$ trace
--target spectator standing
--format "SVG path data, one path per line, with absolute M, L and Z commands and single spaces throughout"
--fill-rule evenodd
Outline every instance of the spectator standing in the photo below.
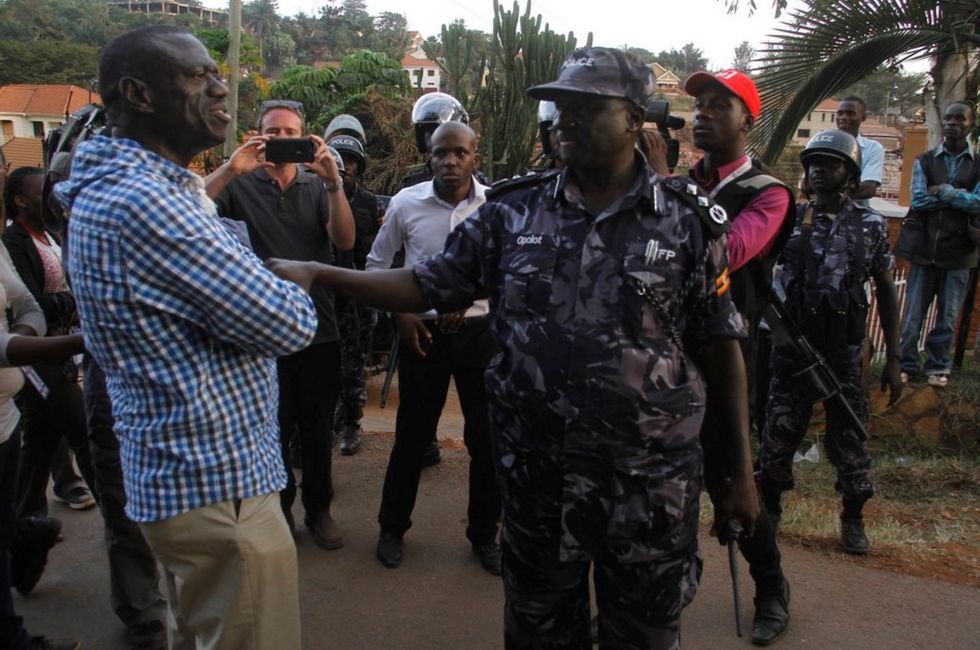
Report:
M 466 534 L 483 567 L 492 574 L 500 575 L 500 551 L 496 541 L 500 504 L 491 453 L 487 394 L 483 376 L 496 349 L 489 326 L 487 301 L 481 300 L 449 314 L 437 317 L 434 311 L 421 314 L 400 313 L 395 315 L 400 338 L 399 399 L 395 439 L 386 474 L 378 520 L 381 528 L 376 554 L 383 565 L 393 569 L 401 562 L 402 538 L 411 523 L 423 459 L 428 444 L 433 438 L 446 400 L 450 376 L 454 379 L 465 421 L 463 438 L 470 456 L 468 522 Z M 447 122 L 436 129 L 431 138 L 433 180 L 403 189 L 392 198 L 383 225 L 367 259 L 367 270 L 388 269 L 398 251 L 404 247 L 407 267 L 440 252 L 450 232 L 484 204 L 486 188 L 472 177 L 479 160 L 474 132 L 461 122 Z
M 943 142 L 936 148 L 917 157 L 912 170 L 911 189 L 911 210 L 903 221 L 895 254 L 910 261 L 906 298 L 907 306 L 902 323 L 901 346 L 901 367 L 904 381 L 919 377 L 923 371 L 929 385 L 942 389 L 947 386 L 952 366 L 950 350 L 971 274 L 980 259 L 980 165 L 967 138 L 974 128 L 975 107 L 969 102 L 954 102 L 946 108 L 942 120 Z M 918 345 L 927 310 L 935 298 L 937 303 L 936 320 L 925 339 L 925 362 L 922 366 Z
M 838 105 L 835 116 L 837 128 L 850 134 L 857 140 L 860 150 L 861 174 L 859 183 L 850 195 L 855 204 L 864 207 L 870 207 L 870 199 L 874 197 L 883 180 L 884 168 L 884 147 L 876 141 L 865 137 L 860 134 L 860 127 L 867 119 L 865 102 L 858 96 L 849 96 L 842 99 Z
M 94 482 L 84 411 L 83 396 L 74 359 L 67 357 L 54 362 L 37 364 L 26 369 L 28 381 L 17 398 L 22 412 L 23 440 L 21 467 L 18 485 L 18 516 L 23 517 L 47 514 L 47 486 L 56 459 L 62 484 L 55 483 L 55 496 L 77 510 L 96 505 L 90 488 Z M 21 167 L 10 174 L 5 189 L 5 207 L 12 224 L 4 230 L 3 240 L 18 273 L 43 310 L 50 335 L 65 335 L 77 322 L 75 299 L 68 287 L 61 259 L 60 237 L 46 228 L 41 215 L 41 198 L 44 173 L 40 168 Z M 70 457 L 59 449 L 62 439 L 67 439 L 76 457 L 85 482 L 78 478 L 70 467 Z
M 729 261 L 732 302 L 748 323 L 749 336 L 741 342 L 750 390 L 750 405 L 754 403 L 753 395 L 760 356 L 760 323 L 771 294 L 773 267 L 789 235 L 794 221 L 795 207 L 791 191 L 781 182 L 756 168 L 745 151 L 746 140 L 761 112 L 761 101 L 753 80 L 741 71 L 730 69 L 714 74 L 698 71 L 685 81 L 685 91 L 695 97 L 693 128 L 694 143 L 705 155 L 691 169 L 690 176 L 709 196 L 725 209 L 733 225 L 726 238 Z M 748 562 L 756 590 L 752 641 L 760 645 L 770 645 L 786 631 L 789 620 L 790 587 L 783 574 L 774 525 L 763 511 L 756 523 L 754 535 L 739 539 L 740 550 Z M 727 478 L 718 470 L 726 464 L 718 456 L 726 451 L 716 440 L 719 429 L 714 413 L 708 412 L 700 436 L 705 456 L 705 484 L 712 497 L 717 499 Z M 753 419 L 764 422 L 764 413 L 753 413 Z
M 305 124 L 300 103 L 272 99 L 261 104 L 258 136 L 242 147 L 232 159 L 207 178 L 208 194 L 214 198 L 220 216 L 246 223 L 250 241 L 260 259 L 275 257 L 333 263 L 331 243 L 343 252 L 350 249 L 355 238 L 350 206 L 344 194 L 339 168 L 321 138 L 311 135 L 318 157 L 310 164 L 260 162 L 262 148 L 269 139 L 305 137 Z M 333 424 L 340 379 L 340 339 L 332 292 L 321 287 L 311 293 L 317 309 L 318 328 L 311 346 L 278 359 L 279 401 L 279 422 L 284 463 L 289 467 L 289 443 L 295 427 L 300 437 L 303 478 L 302 495 L 306 525 L 317 544 L 326 550 L 343 547 L 343 535 L 329 512 L 333 496 L 332 477 Z M 290 469 L 287 487 L 282 493 L 282 509 L 292 528 L 291 509 L 298 487 Z
M 40 636 L 30 637 L 15 610 L 11 590 L 14 580 L 11 563 L 11 549 L 17 534 L 23 532 L 16 514 L 16 485 L 21 447 L 20 442 L 20 415 L 13 398 L 26 382 L 18 366 L 61 358 L 82 352 L 81 336 L 75 335 L 39 339 L 46 334 L 46 322 L 43 312 L 16 272 L 5 248 L 0 244 L 0 647 L 15 650 L 33 649 L 64 650 L 77 650 L 81 645 L 74 641 L 53 641 Z M 44 527 L 48 533 L 42 549 L 35 546 L 29 550 L 36 555 L 28 560 L 42 569 L 48 551 L 60 529 L 60 525 L 49 525 Z M 36 546 L 43 540 L 33 539 L 27 542 Z M 26 558 L 18 558 L 23 564 Z M 58 523 L 51 520 L 45 523 Z

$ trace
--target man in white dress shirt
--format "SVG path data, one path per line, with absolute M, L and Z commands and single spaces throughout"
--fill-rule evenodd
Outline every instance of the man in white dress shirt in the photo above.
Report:
M 399 400 L 394 444 L 387 469 L 379 515 L 381 529 L 377 550 L 378 560 L 389 569 L 399 565 L 402 555 L 402 537 L 409 527 L 417 493 L 423 454 L 434 434 L 446 399 L 450 375 L 455 382 L 464 418 L 464 441 L 470 455 L 467 537 L 483 568 L 494 575 L 500 575 L 500 549 L 496 542 L 500 513 L 500 499 L 495 480 L 489 437 L 489 421 L 484 373 L 497 348 L 490 333 L 487 300 L 480 300 L 461 312 L 439 316 L 434 313 L 396 315 L 401 347 L 398 372 Z M 479 161 L 474 132 L 466 125 L 455 121 L 441 125 L 432 136 L 431 157 L 434 180 L 406 188 L 393 196 L 382 227 L 367 258 L 366 270 L 389 268 L 396 253 L 404 246 L 406 267 L 442 251 L 449 231 L 483 205 L 487 188 L 472 178 Z

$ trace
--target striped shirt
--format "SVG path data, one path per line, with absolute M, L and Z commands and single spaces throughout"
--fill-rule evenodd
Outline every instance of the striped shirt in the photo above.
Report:
M 130 518 L 142 522 L 162 520 L 211 503 L 269 493 L 284 488 L 286 477 L 279 446 L 275 357 L 298 351 L 311 342 L 318 322 L 311 300 L 297 285 L 277 279 L 221 225 L 200 177 L 129 140 L 98 137 L 81 144 L 75 154 L 70 179 L 57 185 L 56 196 L 70 210 L 69 267 L 87 347 L 105 371 L 119 441 Z

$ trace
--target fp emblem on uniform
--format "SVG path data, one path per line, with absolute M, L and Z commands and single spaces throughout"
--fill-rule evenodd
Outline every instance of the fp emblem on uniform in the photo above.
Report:
M 723 207 L 719 205 L 715 204 L 709 210 L 709 216 L 715 223 L 720 224 L 724 224 L 727 220 L 727 214 Z

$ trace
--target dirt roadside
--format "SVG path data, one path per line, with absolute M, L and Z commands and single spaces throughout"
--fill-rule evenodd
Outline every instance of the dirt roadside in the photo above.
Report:
M 304 647 L 340 649 L 502 648 L 502 589 L 499 581 L 480 570 L 464 538 L 466 458 L 457 439 L 462 423 L 451 410 L 441 427 L 444 461 L 423 473 L 413 527 L 406 536 L 404 563 L 396 570 L 385 569 L 373 558 L 381 485 L 391 444 L 395 404 L 381 412 L 372 406 L 365 421 L 369 425 L 363 450 L 353 457 L 335 456 L 335 517 L 344 529 L 346 547 L 331 553 L 314 546 L 305 531 L 298 533 Z M 980 590 L 965 585 L 877 570 L 832 550 L 783 545 L 784 565 L 793 587 L 792 624 L 778 648 L 954 649 L 975 647 L 980 634 Z M 28 599 L 15 596 L 15 605 L 33 633 L 82 639 L 84 648 L 122 649 L 122 627 L 111 612 L 100 516 L 95 511 L 75 512 L 54 503 L 51 513 L 64 519 L 65 541 L 54 549 L 48 569 L 35 593 Z M 730 581 L 723 549 L 703 535 L 705 569 L 698 597 L 682 616 L 685 648 L 751 648 L 748 638 L 735 638 Z M 744 628 L 750 627 L 753 589 L 744 563 L 741 568 Z M 297 521 L 302 521 L 300 505 L 296 506 Z

